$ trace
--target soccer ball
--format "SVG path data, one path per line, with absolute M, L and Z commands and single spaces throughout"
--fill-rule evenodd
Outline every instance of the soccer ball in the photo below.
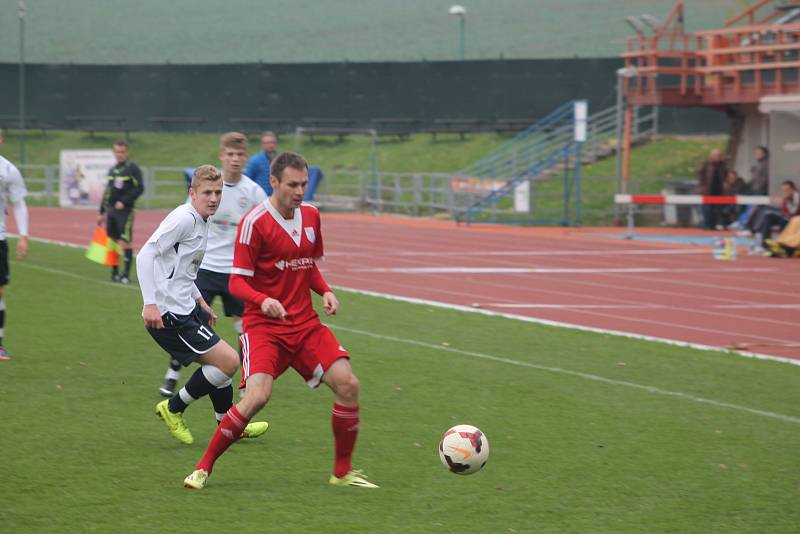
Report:
M 456 425 L 445 432 L 439 444 L 439 456 L 444 466 L 454 473 L 461 475 L 471 474 L 477 472 L 486 464 L 489 454 L 489 442 L 485 435 L 476 427 L 469 425 Z

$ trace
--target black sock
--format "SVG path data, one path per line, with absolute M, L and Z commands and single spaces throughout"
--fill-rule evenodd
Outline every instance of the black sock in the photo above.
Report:
M 0 346 L 2 346 L 3 338 L 4 334 L 5 312 L 5 301 L 3 297 L 0 297 Z
M 233 404 L 233 390 L 232 385 L 230 385 L 221 388 L 215 389 L 209 393 L 209 397 L 213 405 L 218 424 Z
M 124 276 L 129 279 L 132 260 L 132 249 L 124 249 Z
M 112 266 L 112 276 L 115 277 L 119 275 L 119 270 L 117 265 L 113 265 L 115 266 Z
M 190 403 L 208 394 L 217 389 L 206 377 L 203 372 L 202 366 L 195 371 L 182 389 L 169 400 L 169 411 L 174 413 L 183 412 Z
M 170 362 L 169 367 L 174 371 L 178 372 L 180 371 L 182 366 L 180 362 L 174 358 L 170 358 Z

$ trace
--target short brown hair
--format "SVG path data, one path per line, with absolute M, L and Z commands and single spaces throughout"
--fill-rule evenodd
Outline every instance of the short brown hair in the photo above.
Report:
M 241 149 L 247 152 L 248 146 L 247 138 L 244 134 L 237 132 L 229 132 L 222 135 L 220 139 L 220 150 L 227 148 Z
M 260 139 L 262 139 L 268 136 L 272 137 L 277 141 L 278 141 L 278 137 L 276 133 L 272 131 L 265 131 L 261 133 Z
M 221 180 L 222 176 L 219 170 L 214 165 L 206 164 L 196 168 L 192 176 L 191 185 L 192 188 L 197 188 L 203 182 L 214 182 Z
M 272 163 L 271 166 L 271 175 L 276 177 L 279 182 L 281 181 L 284 170 L 288 167 L 298 170 L 308 170 L 308 164 L 302 155 L 291 152 L 285 152 L 278 155 Z
M 112 145 L 115 146 L 122 146 L 126 148 L 126 149 L 129 148 L 129 144 L 127 140 L 122 138 L 118 138 L 113 141 Z

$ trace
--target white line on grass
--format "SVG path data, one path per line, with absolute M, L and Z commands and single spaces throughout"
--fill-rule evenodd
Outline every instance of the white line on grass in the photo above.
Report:
M 800 360 L 771 355 L 731 349 L 717 346 L 707 345 L 616 330 L 592 327 L 576 324 L 501 312 L 417 298 L 400 296 L 341 286 L 334 286 L 338 289 L 364 295 L 402 302 L 421 304 L 434 307 L 473 313 L 550 326 L 613 336 L 659 343 L 705 351 L 722 352 L 750 358 L 775 361 L 796 365 L 800 365 Z
M 619 268 L 546 268 L 510 267 L 399 267 L 397 268 L 366 268 L 348 269 L 351 272 L 389 273 L 412 274 L 543 274 L 578 274 L 639 273 L 727 273 L 735 272 L 742 273 L 753 273 L 776 272 L 774 268 L 729 268 L 722 270 L 718 268 L 653 268 L 647 267 Z
M 485 251 L 419 251 L 405 250 L 393 251 L 389 250 L 380 252 L 385 256 L 437 257 L 463 257 L 475 256 L 484 257 L 547 256 L 608 256 L 631 255 L 675 255 L 708 254 L 708 249 L 650 249 L 640 250 L 636 249 L 619 251 L 607 250 L 551 250 L 547 251 L 535 250 Z M 375 252 L 349 252 L 335 251 L 325 255 L 333 257 L 375 256 Z
M 696 396 L 691 394 L 663 389 L 631 382 L 607 378 L 601 376 L 555 367 L 546 366 L 498 356 L 437 345 L 416 340 L 384 335 L 337 325 L 329 324 L 331 328 L 381 340 L 416 346 L 432 350 L 438 350 L 475 358 L 567 375 L 617 386 L 622 386 L 640 390 L 659 395 L 678 398 L 691 401 L 739 411 L 788 422 L 800 424 L 800 417 L 791 416 Z
M 477 358 L 573 376 L 604 383 L 637 389 L 660 395 L 674 397 L 724 408 L 732 409 L 766 417 L 800 424 L 800 418 L 704 398 L 681 392 L 676 392 L 630 382 L 611 379 L 591 374 L 554 367 L 545 366 L 507 358 L 432 344 L 410 339 L 404 339 L 336 325 L 328 325 L 332 328 L 378 339 L 423 347 L 433 350 L 439 350 Z M 356 293 L 419 304 L 423 304 L 464 311 L 481 313 L 485 315 L 500 316 L 532 322 L 608 334 L 614 332 L 586 327 L 577 327 L 566 324 L 481 310 L 429 301 L 394 296 L 347 288 L 340 289 Z M 72 278 L 127 289 L 138 290 L 138 285 L 125 285 L 102 281 L 61 270 L 41 266 L 21 261 L 11 261 L 15 266 L 26 267 Z M 718 348 L 679 342 L 623 333 L 616 333 L 621 336 L 662 342 L 706 350 L 720 350 Z M 800 362 L 782 358 L 754 354 L 751 356 L 767 359 L 776 359 L 795 364 Z
M 79 280 L 102 284 L 114 287 L 118 287 L 126 289 L 139 290 L 138 284 L 130 284 L 130 285 L 101 280 L 95 278 L 76 274 L 66 271 L 42 266 L 32 263 L 28 260 L 23 261 L 17 260 L 13 260 L 9 262 L 15 267 L 20 267 L 29 268 L 53 274 L 57 274 Z
M 508 319 L 582 331 L 672 345 L 706 351 L 725 352 L 745 357 L 766 360 L 777 361 L 794 365 L 800 365 L 800 360 L 771 355 L 731 349 L 639 334 L 608 329 L 598 328 L 532 317 L 493 311 L 429 300 L 394 295 L 340 286 L 335 286 L 336 288 L 359 294 L 403 302 L 418 304 L 490 316 L 502 317 Z M 138 284 L 126 285 L 99 280 L 95 278 L 78 275 L 67 271 L 39 266 L 28 261 L 16 261 L 12 260 L 10 264 L 21 267 L 28 267 L 55 274 L 59 274 L 76 279 L 133 290 L 139 290 Z
M 514 309 L 512 308 L 525 309 L 662 309 L 667 308 L 669 306 L 649 304 L 634 305 L 622 304 L 550 304 L 528 303 L 487 303 L 480 305 L 484 307 Z

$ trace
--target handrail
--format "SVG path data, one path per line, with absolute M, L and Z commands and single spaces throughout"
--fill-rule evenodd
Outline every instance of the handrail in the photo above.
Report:
M 750 24 L 753 24 L 756 11 L 763 7 L 771 2 L 771 0 L 761 0 L 735 16 L 730 18 L 725 21 L 725 26 L 730 26 L 734 24 L 745 17 L 748 17 Z

